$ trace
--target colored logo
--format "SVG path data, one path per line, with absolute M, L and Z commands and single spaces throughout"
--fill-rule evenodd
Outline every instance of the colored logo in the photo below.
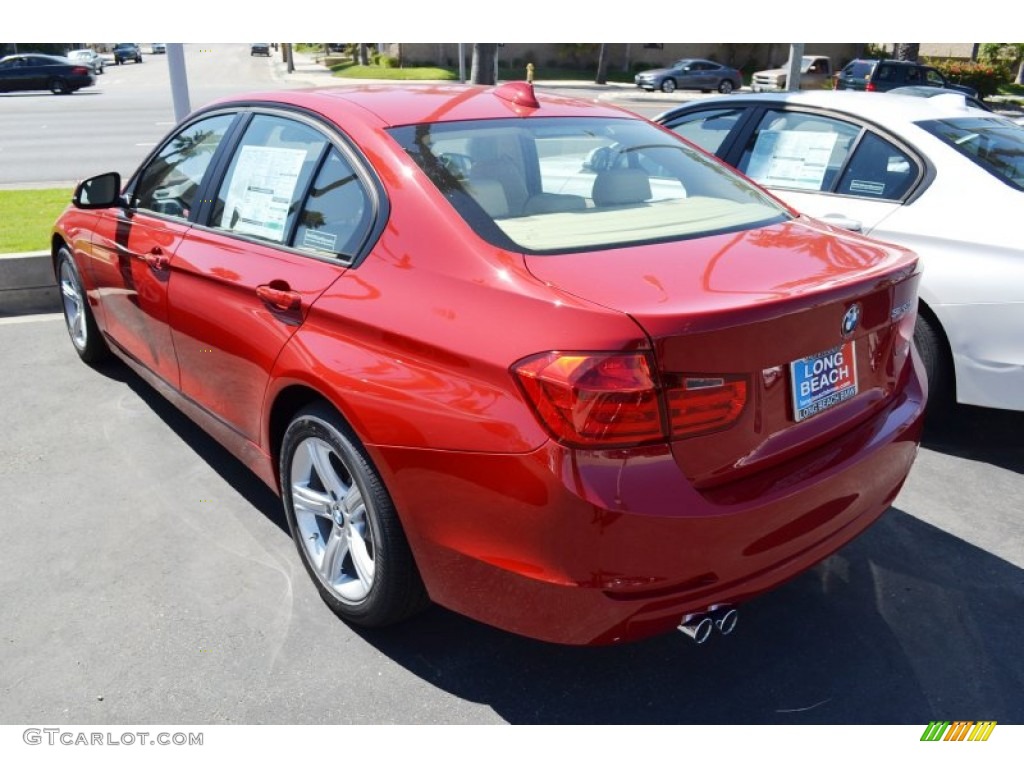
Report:
M 925 741 L 987 741 L 998 722 L 995 721 L 931 721 L 926 728 L 920 740 Z
M 844 317 L 842 323 L 842 336 L 845 338 L 852 334 L 858 326 L 861 312 L 861 308 L 859 304 L 855 304 L 848 309 Z

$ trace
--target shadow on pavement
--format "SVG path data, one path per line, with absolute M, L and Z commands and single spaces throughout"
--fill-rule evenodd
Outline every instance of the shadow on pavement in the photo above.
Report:
M 949 414 L 940 414 L 941 418 L 936 418 L 929 414 L 922 445 L 928 449 L 958 457 L 987 463 L 1024 474 L 1024 412 L 1012 411 L 957 405 Z
M 241 462 L 236 459 L 216 441 L 123 363 L 112 359 L 95 366 L 95 370 L 105 376 L 126 385 L 207 464 L 215 471 L 242 497 L 290 537 L 288 526 L 279 498 Z
M 512 724 L 924 724 L 934 719 L 993 719 L 1003 722 L 1024 722 L 1024 664 L 1018 642 L 1024 627 L 1024 575 L 1020 569 L 893 508 L 865 535 L 795 581 L 741 607 L 738 631 L 699 647 L 677 634 L 617 648 L 568 648 L 531 641 L 494 630 L 438 608 L 386 633 L 361 633 L 366 640 L 424 680 L 458 697 L 486 704 Z

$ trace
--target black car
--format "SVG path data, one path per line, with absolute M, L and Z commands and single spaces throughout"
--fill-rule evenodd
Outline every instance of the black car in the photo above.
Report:
M 142 56 L 140 47 L 136 44 L 119 43 L 114 46 L 113 53 L 115 64 L 119 65 L 130 60 L 138 63 L 142 63 Z
M 12 55 L 0 59 L 0 92 L 17 91 L 48 90 L 56 94 L 66 94 L 94 84 L 96 77 L 91 66 L 74 62 L 64 57 L 41 54 L 30 53 Z
M 252 43 L 250 52 L 252 56 L 259 55 L 268 56 L 272 55 L 270 49 L 271 47 L 269 43 Z
M 905 86 L 930 86 L 955 90 L 977 98 L 978 94 L 974 88 L 952 83 L 938 69 L 911 61 L 889 60 L 853 59 L 836 76 L 835 90 L 855 90 L 877 92 L 884 92 Z

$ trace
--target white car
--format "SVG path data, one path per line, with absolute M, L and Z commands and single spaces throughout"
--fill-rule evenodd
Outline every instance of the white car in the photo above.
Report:
M 86 48 L 87 49 L 77 49 L 69 51 L 66 56 L 70 60 L 76 63 L 82 63 L 90 66 L 95 74 L 102 74 L 104 70 L 104 58 L 94 50 Z
M 909 247 L 920 255 L 924 268 L 915 338 L 930 380 L 932 405 L 938 409 L 953 402 L 1004 409 L 1024 409 L 1024 127 L 997 115 L 968 107 L 961 95 L 951 94 L 926 99 L 882 93 L 814 91 L 798 93 L 742 95 L 691 102 L 654 119 L 734 166 L 800 212 L 838 226 Z M 812 254 L 821 270 L 828 270 L 830 253 Z

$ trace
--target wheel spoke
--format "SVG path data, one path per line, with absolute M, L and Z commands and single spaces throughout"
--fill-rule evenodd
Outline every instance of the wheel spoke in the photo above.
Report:
M 84 321 L 84 316 L 82 312 L 77 312 L 73 320 L 72 328 L 73 334 L 76 339 L 82 340 L 85 338 Z
M 296 516 L 301 513 L 310 514 L 332 520 L 331 509 L 332 500 L 327 493 L 315 490 L 302 483 L 292 483 L 292 502 Z
M 78 297 L 77 293 L 68 279 L 61 282 L 61 291 L 64 296 L 74 302 L 78 306 Z
M 347 528 L 349 535 L 349 543 L 348 548 L 352 556 L 352 562 L 358 579 L 367 593 L 373 585 L 375 572 L 375 563 L 368 550 L 365 538 L 355 526 L 351 525 Z
M 346 514 L 351 516 L 355 514 L 363 505 L 362 495 L 359 486 L 353 483 L 348 490 L 342 501 Z
M 309 459 L 322 485 L 328 493 L 336 498 L 344 495 L 348 489 L 345 484 L 338 476 L 331 464 L 329 459 L 331 451 L 330 446 L 319 440 L 309 440 L 305 443 Z
M 344 530 L 337 526 L 333 526 L 328 541 L 327 541 L 320 567 L 320 573 L 328 584 L 333 585 L 337 579 L 343 563 L 349 551 L 349 542 Z

